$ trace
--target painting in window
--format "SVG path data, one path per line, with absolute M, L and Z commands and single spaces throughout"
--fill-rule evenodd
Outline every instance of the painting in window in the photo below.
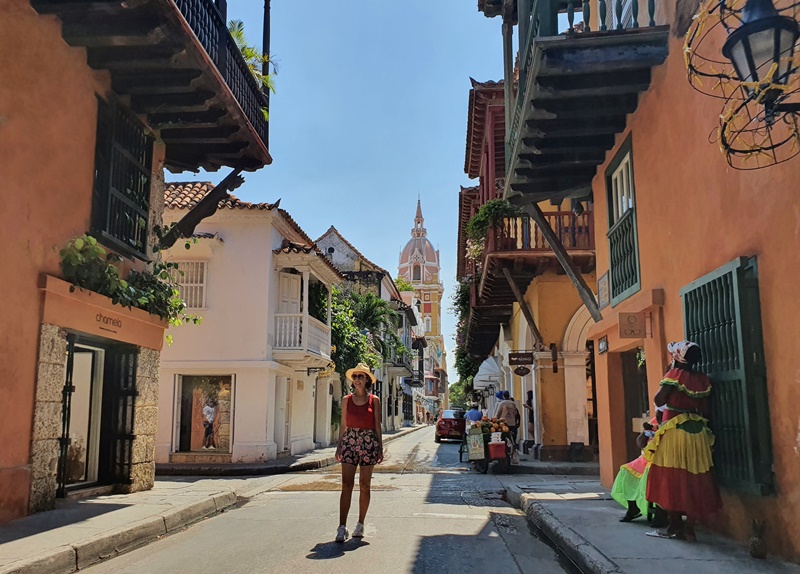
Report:
M 213 450 L 230 453 L 231 439 L 231 422 L 232 376 L 181 376 L 180 401 L 179 452 L 198 452 Z

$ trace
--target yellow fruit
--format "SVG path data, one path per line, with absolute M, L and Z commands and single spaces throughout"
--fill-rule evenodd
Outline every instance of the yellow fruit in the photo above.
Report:
M 493 423 L 497 423 L 498 421 L 498 419 L 496 418 L 492 418 L 491 421 Z

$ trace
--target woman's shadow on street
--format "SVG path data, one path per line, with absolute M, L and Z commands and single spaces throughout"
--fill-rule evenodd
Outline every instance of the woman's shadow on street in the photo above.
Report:
M 369 545 L 369 542 L 362 540 L 352 539 L 343 543 L 334 542 L 334 541 L 317 544 L 306 557 L 307 559 L 318 560 L 322 560 L 338 558 L 342 556 L 346 553 Z

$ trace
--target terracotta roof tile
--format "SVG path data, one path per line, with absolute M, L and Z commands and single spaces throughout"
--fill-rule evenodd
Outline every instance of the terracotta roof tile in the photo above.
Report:
M 196 206 L 199 201 L 203 199 L 215 186 L 209 182 L 174 182 L 167 185 L 165 192 L 165 207 L 169 209 L 190 209 Z M 243 201 L 232 195 L 229 199 L 220 202 L 219 208 L 255 210 L 271 210 L 277 206 L 277 203 L 273 204 L 267 203 L 252 203 Z

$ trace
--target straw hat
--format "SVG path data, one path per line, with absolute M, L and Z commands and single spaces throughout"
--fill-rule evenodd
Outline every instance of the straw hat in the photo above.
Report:
M 372 384 L 376 384 L 376 377 L 373 375 L 369 366 L 363 363 L 359 363 L 356 367 L 346 370 L 346 378 L 352 382 L 352 377 L 353 373 L 358 372 L 365 373 L 371 380 Z

